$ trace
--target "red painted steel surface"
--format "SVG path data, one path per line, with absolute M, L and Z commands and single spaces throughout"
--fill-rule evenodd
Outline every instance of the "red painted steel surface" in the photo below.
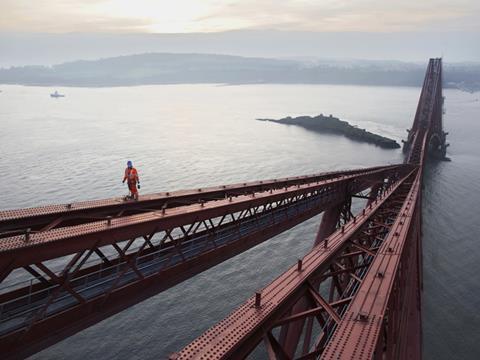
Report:
M 335 334 L 335 339 L 330 342 L 322 355 L 322 359 L 374 359 L 375 352 L 383 354 L 383 348 L 387 349 L 387 359 L 405 359 L 420 358 L 421 350 L 421 338 L 420 317 L 416 318 L 414 322 L 409 323 L 408 318 L 410 312 L 419 314 L 419 289 L 417 281 L 417 272 L 419 229 L 418 215 L 421 210 L 419 194 L 420 184 L 420 174 L 418 174 L 402 208 L 401 215 L 397 218 L 390 234 L 375 258 L 368 273 L 359 289 L 358 294 L 350 304 L 349 308 Z M 386 328 L 390 326 L 389 322 L 397 322 L 388 332 Z M 407 274 L 399 271 L 401 265 Z M 414 303 L 410 302 L 413 297 Z

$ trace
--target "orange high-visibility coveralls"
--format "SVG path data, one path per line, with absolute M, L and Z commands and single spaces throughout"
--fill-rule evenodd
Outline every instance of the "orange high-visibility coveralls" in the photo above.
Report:
M 133 195 L 138 193 L 137 188 L 137 182 L 139 182 L 138 171 L 134 168 L 128 168 L 128 166 L 125 170 L 125 175 L 123 181 L 127 180 L 128 185 L 129 189 L 132 194 Z

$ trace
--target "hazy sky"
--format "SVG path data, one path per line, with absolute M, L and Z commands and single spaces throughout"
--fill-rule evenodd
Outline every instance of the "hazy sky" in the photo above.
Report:
M 264 29 L 312 31 L 362 31 L 371 32 L 414 31 L 480 31 L 480 0 L 356 0 L 352 1 L 334 0 L 41 0 L 0 0 L 0 32 L 44 32 L 63 33 L 67 32 L 164 33 L 213 32 L 240 29 Z

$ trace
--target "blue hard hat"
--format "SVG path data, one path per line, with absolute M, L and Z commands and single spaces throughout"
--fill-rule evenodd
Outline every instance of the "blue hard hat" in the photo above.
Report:
M 132 167 L 133 166 L 132 161 L 128 160 L 130 161 L 127 161 L 127 167 Z

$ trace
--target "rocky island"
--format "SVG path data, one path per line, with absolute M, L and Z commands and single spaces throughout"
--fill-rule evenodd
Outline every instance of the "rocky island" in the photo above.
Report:
M 352 140 L 369 143 L 383 148 L 392 149 L 400 148 L 400 146 L 395 140 L 375 134 L 351 125 L 347 122 L 339 119 L 331 115 L 325 116 L 323 114 L 313 117 L 303 116 L 292 118 L 293 117 L 288 117 L 277 120 L 271 119 L 256 119 L 260 121 L 268 121 L 283 124 L 300 126 L 306 129 L 320 133 L 324 133 L 344 135 L 346 137 Z

